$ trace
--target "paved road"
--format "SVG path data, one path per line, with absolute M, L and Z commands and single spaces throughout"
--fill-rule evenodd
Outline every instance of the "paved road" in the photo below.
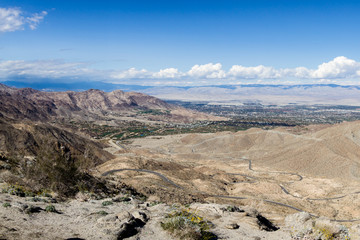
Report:
M 248 166 L 249 170 L 256 172 L 265 173 L 281 174 L 288 175 L 297 176 L 298 178 L 297 182 L 298 181 L 301 181 L 303 178 L 300 174 L 287 172 L 277 171 L 264 171 L 254 170 L 252 167 L 252 160 L 244 158 L 242 158 L 239 160 L 248 161 Z

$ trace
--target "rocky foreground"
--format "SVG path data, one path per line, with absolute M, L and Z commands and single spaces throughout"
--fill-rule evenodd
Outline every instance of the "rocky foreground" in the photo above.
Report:
M 249 239 L 254 240 L 267 239 L 271 240 L 308 239 L 359 239 L 360 231 L 360 225 L 354 226 L 350 229 L 322 218 L 312 218 L 308 213 L 302 212 L 287 216 L 283 226 L 276 226 L 254 209 L 248 206 L 239 207 L 219 204 L 204 204 L 196 203 L 184 206 L 176 205 L 167 205 L 159 202 L 145 201 L 137 197 L 122 194 L 109 198 L 95 200 L 85 194 L 78 194 L 76 199 L 58 202 L 50 196 L 44 197 L 22 197 L 3 192 L 0 196 L 0 239 L 114 239 L 155 239 L 159 240 L 178 239 Z

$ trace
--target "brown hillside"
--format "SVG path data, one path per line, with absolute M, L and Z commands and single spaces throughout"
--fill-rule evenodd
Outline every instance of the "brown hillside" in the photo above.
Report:
M 272 130 L 250 129 L 243 132 L 231 133 L 227 132 L 212 134 L 195 134 L 189 135 L 181 139 L 178 144 L 172 146 L 174 152 L 183 153 L 188 153 L 209 154 L 221 156 L 230 156 L 234 159 L 251 159 L 256 166 L 269 167 L 276 169 L 303 173 L 314 176 L 324 176 L 332 178 L 359 179 L 360 175 L 360 121 L 357 121 L 331 126 L 313 133 L 298 135 L 288 132 L 280 128 Z
M 18 89 L 8 87 L 0 83 L 0 113 L 5 116 L 16 119 L 21 119 L 38 120 L 42 121 L 63 118 L 73 118 L 83 120 L 115 119 L 120 117 L 137 115 L 138 112 L 155 111 L 154 114 L 148 114 L 147 118 L 151 120 L 157 120 L 181 122 L 189 122 L 201 120 L 221 120 L 222 118 L 186 109 L 179 106 L 173 105 L 151 96 L 145 94 L 133 92 L 125 92 L 118 90 L 109 93 L 98 90 L 91 89 L 86 91 L 80 92 L 66 91 L 68 92 L 45 92 L 39 91 L 29 88 Z

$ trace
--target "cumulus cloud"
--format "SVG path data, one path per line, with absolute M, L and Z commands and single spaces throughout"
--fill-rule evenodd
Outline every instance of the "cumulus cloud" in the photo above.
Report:
M 219 63 L 214 64 L 212 63 L 207 63 L 209 64 L 199 65 L 195 65 L 188 71 L 187 75 L 191 77 L 202 78 L 208 78 L 212 79 L 217 78 L 225 78 L 226 76 L 225 71 L 222 70 L 222 65 Z
M 21 14 L 21 12 L 19 9 L 11 8 L 5 9 L 7 8 L 0 8 L 0 31 L 3 32 L 9 32 L 23 29 L 24 22 L 24 18 Z
M 316 69 L 311 69 L 303 67 L 291 68 L 282 68 L 278 69 L 270 66 L 250 66 L 234 65 L 227 71 L 222 69 L 221 63 L 210 63 L 201 65 L 197 64 L 190 68 L 190 70 L 183 72 L 176 68 L 167 68 L 154 72 L 143 69 L 130 68 L 122 71 L 116 70 L 97 70 L 90 68 L 89 64 L 83 63 L 70 63 L 58 60 L 42 61 L 4 61 L 0 62 L 0 79 L 5 79 L 15 77 L 29 76 L 43 78 L 73 78 L 105 80 L 116 83 L 122 83 L 160 85 L 158 84 L 171 85 L 204 85 L 215 84 L 254 83 L 282 84 L 291 83 L 326 83 L 326 82 L 350 84 L 351 82 L 359 84 L 360 78 L 360 62 L 341 56 L 330 61 L 320 64 Z
M 284 78 L 305 79 L 337 79 L 360 78 L 360 62 L 347 58 L 343 56 L 339 56 L 328 62 L 323 63 L 318 66 L 317 69 L 310 69 L 303 67 L 278 69 L 261 65 L 254 67 L 245 67 L 240 65 L 236 65 L 232 66 L 228 73 L 229 76 L 239 79 L 280 79 Z
M 286 76 L 288 76 L 288 75 L 298 79 L 304 79 L 309 78 L 311 77 L 311 73 L 312 71 L 304 67 L 298 67 L 294 69 L 285 69 L 284 71 Z
M 130 68 L 130 69 L 120 72 L 121 73 L 112 74 L 112 77 L 116 79 L 126 79 L 141 78 L 145 78 L 151 76 L 151 72 L 150 74 L 146 69 L 138 70 L 135 68 Z
M 261 78 L 268 79 L 277 78 L 281 77 L 281 73 L 282 71 L 277 70 L 272 67 L 268 67 L 261 65 L 253 67 L 246 67 L 239 65 L 233 65 L 229 71 L 229 75 L 237 78 L 250 79 L 256 79 Z
M 323 78 L 327 79 L 340 78 L 346 78 L 359 77 L 360 75 L 360 63 L 355 61 L 356 60 L 349 59 L 343 56 L 338 56 L 340 57 L 337 57 L 331 61 L 322 64 L 318 66 L 316 70 L 312 72 L 311 76 L 314 78 Z
M 11 32 L 19 30 L 23 30 L 26 25 L 28 25 L 32 30 L 36 29 L 38 25 L 44 18 L 47 14 L 46 10 L 41 12 L 42 13 L 36 13 L 29 16 L 27 16 L 24 12 L 17 8 L 0 8 L 0 32 Z
M 174 68 L 168 68 L 164 69 L 161 69 L 159 72 L 153 73 L 152 77 L 155 78 L 178 78 L 184 75 L 185 74 L 180 73 L 178 69 Z
M 227 71 L 223 70 L 221 63 L 210 63 L 201 65 L 197 64 L 193 66 L 188 72 L 182 72 L 175 68 L 169 68 L 163 69 L 158 72 L 149 72 L 144 69 L 140 71 L 135 69 L 129 69 L 115 76 L 116 79 L 132 79 L 137 78 L 148 79 L 149 83 L 153 79 L 171 79 L 185 83 L 188 80 L 193 80 L 199 84 L 204 85 L 208 83 L 213 84 L 219 82 L 213 82 L 218 79 L 222 81 L 222 83 L 246 80 L 256 83 L 272 83 L 276 80 L 277 84 L 290 82 L 295 83 L 300 83 L 305 81 L 309 81 L 321 83 L 325 83 L 327 79 L 334 79 L 339 83 L 339 81 L 351 80 L 360 79 L 360 62 L 341 56 L 335 58 L 331 61 L 320 64 L 316 69 L 310 69 L 305 67 L 287 68 L 281 68 L 277 69 L 273 67 L 261 65 L 255 66 L 250 66 L 234 65 Z

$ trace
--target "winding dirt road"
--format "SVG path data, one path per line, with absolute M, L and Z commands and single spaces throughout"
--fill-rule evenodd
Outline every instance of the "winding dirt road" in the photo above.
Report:
M 277 205 L 283 207 L 289 208 L 299 212 L 305 212 L 304 210 L 287 204 L 266 199 L 251 198 L 238 196 L 218 195 L 214 195 L 205 193 L 200 191 L 195 191 L 208 197 L 218 198 L 222 198 L 238 200 L 244 200 L 249 199 L 260 200 L 266 203 Z M 124 168 L 122 169 L 116 169 L 104 172 L 101 176 L 107 176 L 116 172 L 128 171 L 132 171 L 148 173 L 153 174 L 157 176 L 167 183 L 178 189 L 182 189 L 186 190 L 187 189 L 177 184 L 162 174 L 158 172 L 145 169 L 140 169 Z M 283 174 L 290 175 L 299 177 L 297 181 L 302 181 L 304 177 L 299 174 L 287 172 L 269 171 L 260 171 L 252 169 L 252 160 L 244 158 L 240 158 L 239 160 L 248 161 L 248 168 L 250 171 L 263 173 L 278 174 Z M 310 198 L 304 199 L 311 201 L 326 201 L 340 199 L 350 195 L 356 194 L 360 194 L 360 191 L 354 193 L 335 197 L 327 198 Z M 252 179 L 252 181 L 246 181 L 246 183 L 255 183 L 259 178 L 252 176 L 243 174 L 233 173 L 227 173 L 230 175 L 238 175 L 243 176 L 247 178 Z M 336 222 L 353 222 L 360 221 L 360 219 L 330 219 L 331 221 Z M 303 197 L 299 197 L 292 194 L 283 186 L 279 184 L 279 186 L 284 193 L 293 197 L 303 199 Z M 114 143 L 110 140 L 112 146 L 120 149 L 121 147 Z M 308 213 L 313 217 L 320 217 L 312 213 Z
M 185 188 L 175 183 L 169 179 L 165 176 L 158 172 L 153 171 L 144 169 L 117 169 L 109 171 L 103 173 L 102 176 L 107 176 L 111 174 L 116 172 L 129 171 L 143 172 L 153 174 L 159 177 L 164 181 L 172 185 L 176 188 L 185 189 Z M 223 198 L 239 200 L 252 199 L 252 198 L 243 197 L 237 196 L 217 195 L 213 195 L 209 194 L 199 191 L 196 192 L 199 193 L 203 194 L 208 197 L 219 198 Z M 255 200 L 259 200 L 263 201 L 267 203 L 273 204 L 295 210 L 299 212 L 306 212 L 303 210 L 293 206 L 278 202 L 266 199 L 258 199 L 254 198 Z M 331 221 L 338 222 L 353 222 L 360 221 L 360 219 L 331 219 Z M 313 217 L 320 217 L 314 214 L 310 213 L 308 213 Z

